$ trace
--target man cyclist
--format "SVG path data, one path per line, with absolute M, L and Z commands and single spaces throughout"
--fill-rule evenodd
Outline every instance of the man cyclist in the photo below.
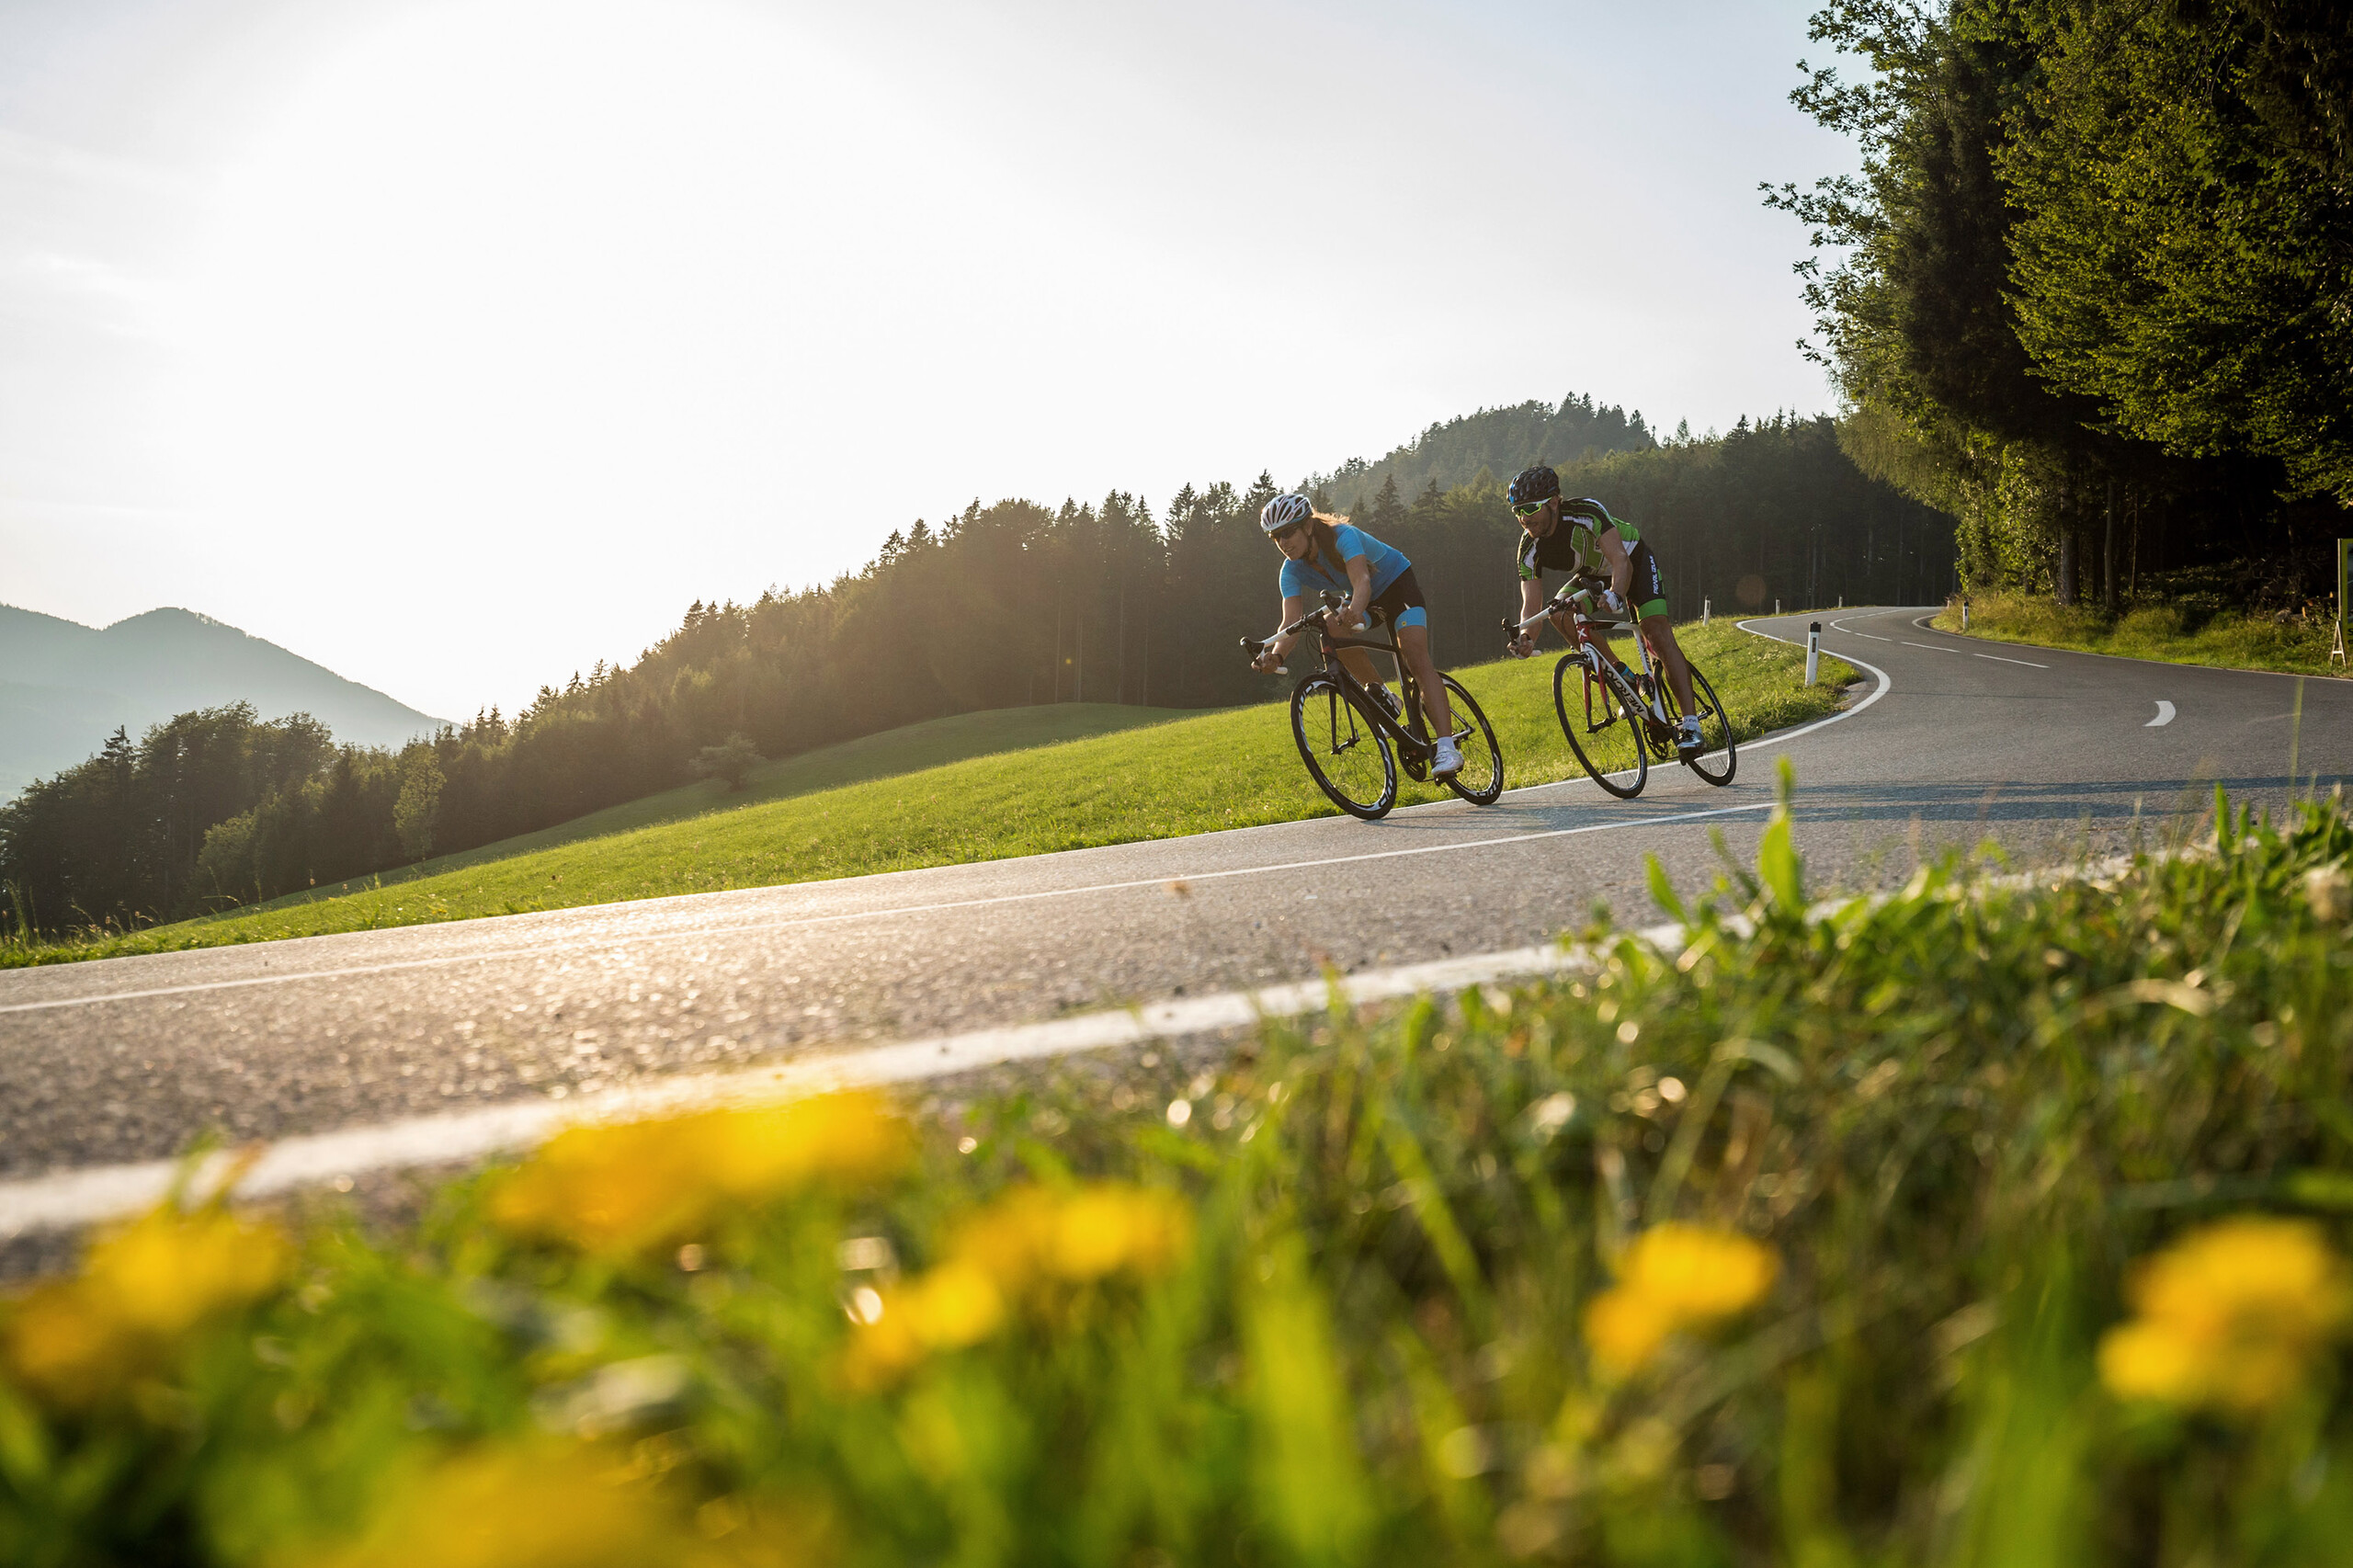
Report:
M 1563 501 L 1556 472 L 1540 464 L 1522 471 L 1510 483 L 1506 498 L 1525 533 L 1515 556 L 1522 597 L 1521 619 L 1535 614 L 1545 602 L 1540 575 L 1548 569 L 1608 581 L 1596 620 L 1632 619 L 1657 656 L 1681 711 L 1677 750 L 1688 756 L 1703 745 L 1689 670 L 1667 615 L 1666 590 L 1653 551 L 1631 524 L 1613 517 L 1600 501 L 1589 497 Z M 1523 659 L 1533 652 L 1536 631 L 1521 631 L 1510 651 Z M 1554 612 L 1552 622 L 1566 639 L 1571 633 L 1565 611 Z M 1577 594 L 1590 614 L 1594 607 L 1589 591 Z

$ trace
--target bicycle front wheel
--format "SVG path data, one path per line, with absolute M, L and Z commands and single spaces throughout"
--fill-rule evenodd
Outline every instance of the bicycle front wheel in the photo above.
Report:
M 1505 767 L 1499 744 L 1483 709 L 1451 676 L 1440 675 L 1453 715 L 1453 728 L 1461 734 L 1457 744 L 1463 762 L 1461 769 L 1446 782 L 1458 796 L 1476 805 L 1493 805 L 1504 789 Z
M 1627 800 L 1642 792 L 1650 765 L 1642 732 L 1643 718 L 1630 692 L 1621 690 L 1616 681 L 1595 675 L 1581 657 L 1573 653 L 1562 657 L 1555 668 L 1555 707 L 1563 733 L 1581 766 L 1606 792 Z
M 1699 710 L 1702 744 L 1700 750 L 1687 760 L 1687 766 L 1709 784 L 1719 787 L 1731 783 L 1736 770 L 1737 759 L 1729 717 L 1723 710 L 1711 686 L 1695 665 L 1690 669 L 1694 696 Z
M 1302 679 L 1294 689 L 1290 708 L 1291 727 L 1300 754 L 1313 779 L 1333 802 L 1354 816 L 1370 821 L 1384 816 L 1395 801 L 1397 785 L 1395 762 L 1387 737 L 1352 701 L 1347 692 L 1327 675 L 1313 675 Z

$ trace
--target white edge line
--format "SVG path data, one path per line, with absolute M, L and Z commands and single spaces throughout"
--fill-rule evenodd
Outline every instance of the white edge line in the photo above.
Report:
M 709 939 L 714 936 L 785 929 L 890 916 L 936 913 L 1022 902 L 1319 868 L 1374 860 L 1506 846 L 1604 831 L 1706 819 L 1770 809 L 1776 802 L 1767 799 L 1730 807 L 1625 818 L 1543 831 L 1273 864 L 1198 872 L 1174 871 L 1151 878 L 881 909 L 617 938 L 613 946 L 665 939 Z M 517 949 L 450 954 L 372 965 L 284 973 L 0 1006 L 2 1015 L 232 989 L 350 977 L 412 969 L 501 960 L 579 950 L 574 941 Z M 1801 730 L 1770 738 L 1777 741 L 1806 733 Z M 1870 699 L 1847 711 L 1859 711 Z
M 2141 664 L 2174 670 L 2198 670 L 2226 674 L 2257 676 L 2299 680 L 2343 681 L 2349 677 L 2326 671 L 2308 672 L 2282 671 L 2198 664 L 2087 651 L 2028 642 L 2009 643 L 1996 642 L 1996 645 L 2026 645 L 2062 655 Z M 1912 622 L 1924 630 L 1972 642 L 1990 641 L 1972 632 L 1952 632 L 1927 624 L 1938 611 Z
M 1339 1000 L 1360 1006 L 1548 973 L 1591 960 L 1588 949 L 1550 945 L 1441 960 L 1316 981 L 1157 1002 L 1124 1010 L 889 1043 L 735 1073 L 672 1077 L 569 1101 L 534 1100 L 280 1140 L 239 1170 L 240 1154 L 215 1152 L 188 1172 L 188 1191 L 210 1195 L 233 1176 L 233 1197 L 250 1200 L 373 1172 L 460 1163 L 529 1148 L 568 1127 L 675 1114 L 718 1106 L 771 1102 L 840 1088 L 904 1084 L 1009 1063 L 1252 1026 L 1265 1019 L 1311 1014 Z M 176 1161 L 153 1161 L 79 1170 L 0 1185 L 0 1237 L 84 1226 L 142 1212 L 165 1199 L 182 1168 Z M 1633 934 L 1662 947 L 1682 936 L 1680 925 L 1663 925 Z
M 1876 677 L 1877 684 L 1873 691 L 1852 707 L 1793 730 L 1781 732 L 1759 741 L 1752 749 L 1760 750 L 1766 746 L 1791 741 L 1831 724 L 1851 718 L 1872 706 L 1892 689 L 1892 678 L 1884 670 L 1849 654 L 1836 653 L 1832 655 L 1867 671 Z M 1758 630 L 1749 620 L 1734 622 L 1738 629 L 1767 640 L 1779 642 L 1791 646 L 1803 646 L 1794 639 L 1779 637 Z
M 723 1106 L 770 1103 L 834 1089 L 905 1084 L 1000 1065 L 1250 1026 L 1269 1018 L 1299 1017 L 1339 1002 L 1358 1006 L 1462 990 L 1491 982 L 1554 973 L 1593 961 L 1597 952 L 1588 945 L 1550 944 L 1194 998 L 1169 999 L 1128 1009 L 880 1045 L 736 1073 L 670 1077 L 569 1101 L 540 1099 L 281 1140 L 242 1166 L 243 1154 L 215 1152 L 188 1171 L 188 1192 L 210 1195 L 233 1176 L 233 1197 L 250 1200 L 382 1170 L 454 1164 L 527 1150 L 568 1127 L 650 1118 Z M 181 1170 L 176 1162 L 153 1161 L 68 1172 L 0 1186 L 0 1238 L 89 1225 L 141 1213 L 166 1198 Z M 1686 934 L 1682 925 L 1665 922 L 1630 934 L 1664 951 Z M 2115 857 L 2076 869 L 2075 877 L 2112 875 L 2126 862 Z M 1854 905 L 1855 899 L 1836 899 L 1815 905 L 1809 916 L 1821 919 Z M 2032 872 L 1992 878 L 1989 886 L 2031 886 L 2042 880 Z M 1745 918 L 1735 915 L 1722 923 L 1729 931 L 1745 931 Z

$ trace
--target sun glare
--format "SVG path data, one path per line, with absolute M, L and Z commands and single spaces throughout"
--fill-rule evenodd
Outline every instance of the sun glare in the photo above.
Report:
M 494 510 L 528 536 L 581 508 L 756 506 L 759 453 L 790 465 L 795 409 L 816 412 L 828 393 L 795 369 L 893 354 L 939 301 L 905 308 L 920 291 L 907 259 L 964 204 L 941 160 L 925 155 L 858 70 L 770 21 L 722 4 L 508 1 L 417 11 L 356 40 L 310 74 L 225 193 L 195 326 L 220 499 L 303 527 L 345 520 L 417 526 L 431 515 L 473 529 Z M 695 461 L 718 448 L 733 453 L 725 464 Z

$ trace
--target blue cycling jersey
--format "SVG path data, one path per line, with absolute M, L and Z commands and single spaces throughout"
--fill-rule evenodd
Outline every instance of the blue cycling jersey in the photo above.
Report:
M 1409 568 L 1411 563 L 1403 552 L 1348 524 L 1335 525 L 1333 535 L 1344 562 L 1361 557 L 1367 560 L 1370 578 L 1370 593 L 1376 599 Z M 1279 591 L 1284 597 L 1310 596 L 1323 590 L 1334 591 L 1345 597 L 1352 589 L 1345 570 L 1336 578 L 1319 551 L 1312 551 L 1307 561 L 1286 559 L 1280 568 Z

